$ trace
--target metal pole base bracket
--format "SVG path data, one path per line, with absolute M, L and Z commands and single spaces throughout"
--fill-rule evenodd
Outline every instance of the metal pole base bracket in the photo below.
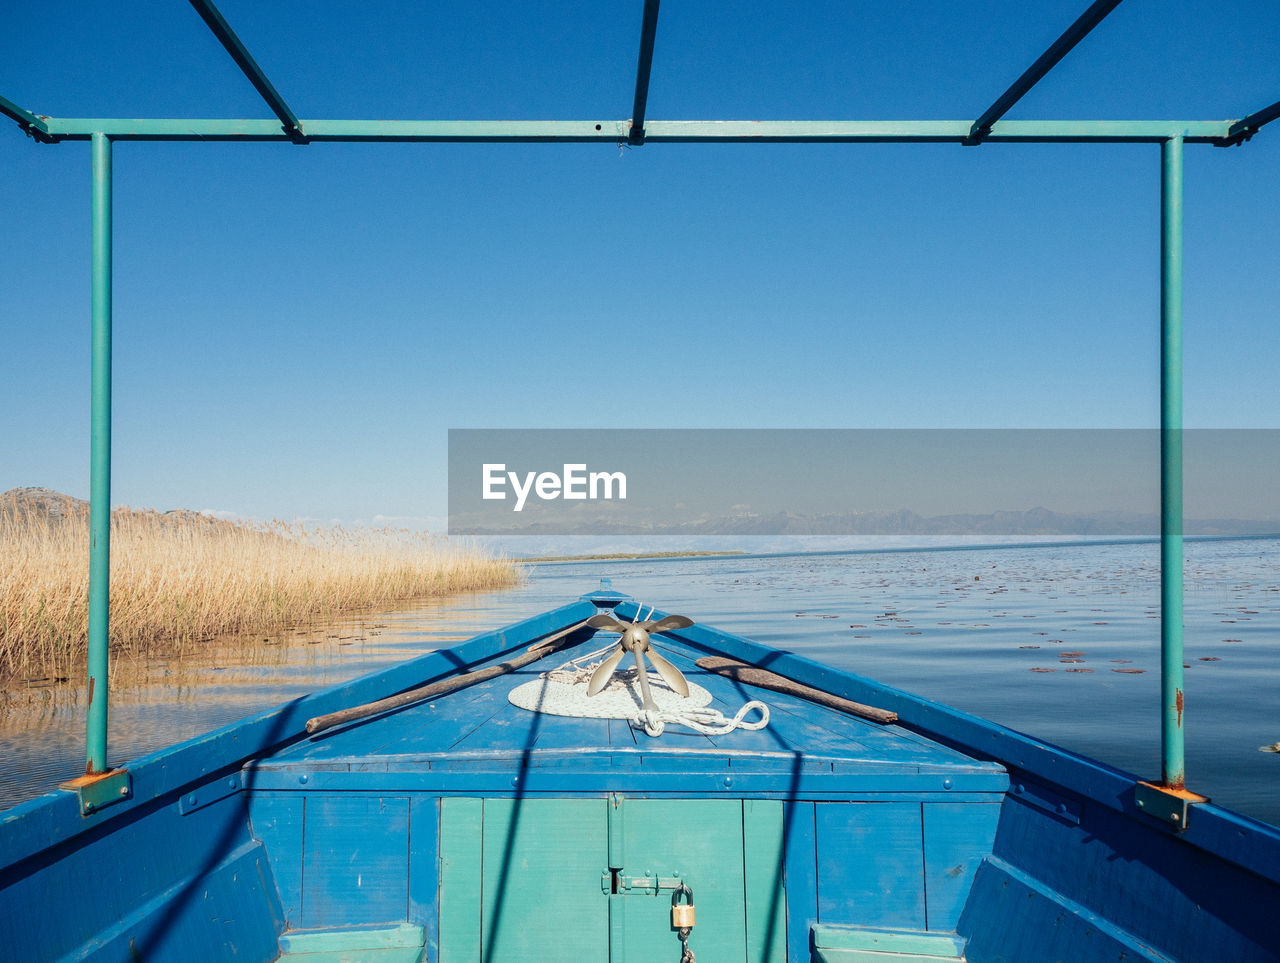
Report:
M 1186 830 L 1191 804 L 1209 802 L 1209 797 L 1197 794 L 1185 789 L 1177 789 L 1145 782 L 1138 782 L 1135 787 L 1135 803 L 1140 810 L 1150 816 L 1173 826 L 1179 831 Z
M 82 816 L 86 816 L 114 803 L 129 798 L 131 791 L 131 781 L 128 769 L 117 769 L 109 772 L 85 775 L 60 784 L 59 788 L 76 792 Z

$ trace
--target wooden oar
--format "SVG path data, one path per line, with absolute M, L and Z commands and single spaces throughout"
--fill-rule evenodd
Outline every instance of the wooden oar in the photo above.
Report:
M 708 656 L 695 660 L 698 667 L 741 682 L 796 696 L 862 718 L 882 724 L 889 724 L 898 721 L 898 715 L 891 711 L 861 704 L 797 682 L 767 670 L 728 658 Z
M 567 645 L 562 640 L 588 623 L 584 620 L 532 645 L 522 654 L 506 661 L 471 672 L 437 681 L 384 699 L 309 719 L 305 726 L 307 734 L 314 734 L 328 728 L 354 721 L 417 702 L 435 698 L 513 671 L 540 659 Z

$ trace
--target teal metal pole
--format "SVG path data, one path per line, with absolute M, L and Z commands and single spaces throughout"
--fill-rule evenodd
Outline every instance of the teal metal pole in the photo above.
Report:
M 1183 593 L 1182 304 L 1183 138 L 1175 135 L 1162 143 L 1161 220 L 1161 504 L 1162 748 L 1163 785 L 1180 790 L 1185 786 L 1183 656 Z
M 107 767 L 110 521 L 112 276 L 112 208 L 111 141 L 105 133 L 95 132 L 92 136 L 92 284 L 91 399 L 90 554 L 88 632 L 88 687 L 86 735 L 87 774 L 105 772 Z

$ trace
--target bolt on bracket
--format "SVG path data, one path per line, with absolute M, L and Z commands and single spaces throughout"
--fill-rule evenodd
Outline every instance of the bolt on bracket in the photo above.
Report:
M 1184 789 L 1177 789 L 1146 782 L 1138 782 L 1135 786 L 1135 802 L 1139 810 L 1152 817 L 1173 826 L 1179 832 L 1186 830 L 1191 805 L 1209 802 L 1209 798 Z
M 76 793 L 82 816 L 87 816 L 101 809 L 130 797 L 131 793 L 131 778 L 128 769 L 118 769 L 103 773 L 89 774 L 61 783 L 59 788 Z

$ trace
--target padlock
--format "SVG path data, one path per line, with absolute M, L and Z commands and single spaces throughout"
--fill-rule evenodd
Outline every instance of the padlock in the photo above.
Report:
M 674 891 L 672 899 L 672 926 L 677 929 L 691 929 L 695 923 L 695 911 L 693 903 L 692 889 L 682 882 Z M 688 898 L 688 903 L 682 904 L 680 900 L 681 894 L 686 894 Z

